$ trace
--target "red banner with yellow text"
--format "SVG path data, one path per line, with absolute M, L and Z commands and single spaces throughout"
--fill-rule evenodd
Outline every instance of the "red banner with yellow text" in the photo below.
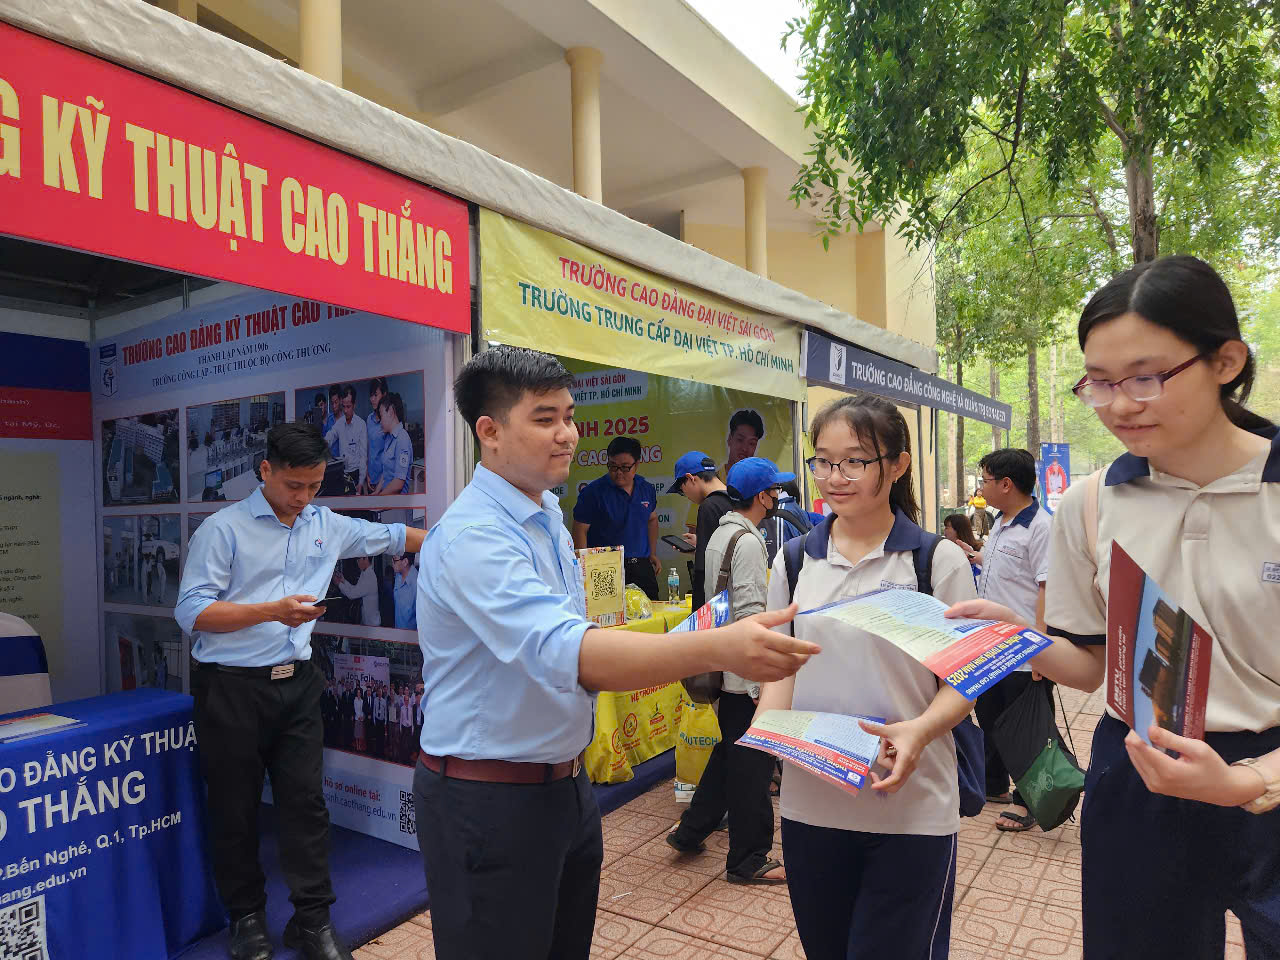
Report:
M 412 181 L 153 79 L 0 23 L 0 232 L 196 275 L 225 280 L 460 332 L 470 330 L 469 211 L 464 203 Z

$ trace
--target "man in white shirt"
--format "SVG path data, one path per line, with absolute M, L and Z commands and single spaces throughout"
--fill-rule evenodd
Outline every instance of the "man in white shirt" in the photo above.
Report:
M 1009 607 L 1043 632 L 1044 628 L 1044 608 L 1052 518 L 1033 496 L 1036 478 L 1035 460 L 1028 451 L 1017 449 L 1001 449 L 988 454 L 979 464 L 982 475 L 980 494 L 999 511 L 980 557 L 982 571 L 978 586 L 978 595 Z M 1015 804 L 1014 809 L 1003 813 L 996 824 L 998 830 L 1017 832 L 1032 828 L 1036 821 L 1023 807 L 1018 792 L 1009 793 L 1010 775 L 989 732 L 1002 712 L 1033 683 L 1052 704 L 1052 682 L 1037 675 L 1026 663 L 976 699 L 975 708 L 980 725 L 986 730 L 986 792 L 990 802 Z
M 399 723 L 400 709 L 398 686 L 394 684 L 387 700 L 387 736 L 388 740 L 384 754 L 387 759 L 399 762 L 401 740 Z
M 381 626 L 377 578 L 372 569 L 372 560 L 367 557 L 358 557 L 357 562 L 360 573 L 355 585 L 349 584 L 341 574 L 341 564 L 335 569 L 334 582 L 342 594 L 349 599 L 361 598 L 361 624 L 367 626 Z
M 347 494 L 354 494 L 365 481 L 368 463 L 368 430 L 366 422 L 355 417 L 354 410 L 356 395 L 355 388 L 349 384 L 342 386 L 341 401 L 341 414 L 324 437 L 331 446 L 336 444 L 343 460 L 347 480 L 346 489 Z
M 761 686 L 726 670 L 723 675 L 718 714 L 722 738 L 712 752 L 694 796 L 678 827 L 667 836 L 668 845 L 686 854 L 702 851 L 706 839 L 728 814 L 729 848 L 726 860 L 726 880 L 738 884 L 784 884 L 786 875 L 781 863 L 768 857 L 774 840 L 774 817 L 769 791 L 775 764 L 770 755 L 735 743 L 751 725 Z M 736 462 L 727 472 L 727 490 L 731 509 L 723 515 L 705 547 L 705 595 L 709 601 L 724 589 L 728 591 L 732 622 L 743 619 L 765 610 L 768 578 L 767 546 L 759 527 L 770 511 L 775 510 L 782 492 L 781 484 L 795 480 L 795 474 L 779 472 L 775 464 L 764 458 L 749 457 Z

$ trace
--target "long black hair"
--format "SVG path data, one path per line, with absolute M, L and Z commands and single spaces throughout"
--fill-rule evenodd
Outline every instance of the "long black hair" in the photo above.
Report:
M 1158 326 L 1165 328 L 1204 354 L 1212 354 L 1226 342 L 1243 340 L 1238 317 L 1228 286 L 1209 264 L 1193 256 L 1177 255 L 1140 264 L 1119 274 L 1094 294 L 1084 309 L 1078 327 L 1078 336 L 1081 350 L 1093 328 L 1128 313 L 1133 313 Z M 1252 389 L 1255 375 L 1255 360 L 1250 349 L 1244 367 L 1234 379 L 1220 388 L 1223 410 L 1234 425 L 1254 432 L 1272 426 L 1272 422 L 1244 407 Z
M 860 445 L 874 451 L 880 462 L 881 471 L 876 493 L 882 489 L 886 473 L 884 460 L 895 460 L 904 453 L 911 454 L 910 435 L 906 420 L 894 404 L 874 395 L 850 395 L 833 401 L 818 413 L 811 424 L 811 440 L 815 447 L 824 428 L 837 418 L 843 419 L 858 438 Z M 920 513 L 915 494 L 912 471 L 908 469 L 891 487 L 889 501 L 891 508 L 900 509 L 913 523 L 918 523 Z

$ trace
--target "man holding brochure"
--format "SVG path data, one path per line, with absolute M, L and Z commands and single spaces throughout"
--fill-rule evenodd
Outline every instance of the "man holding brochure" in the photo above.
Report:
M 586 617 L 581 571 L 552 488 L 566 482 L 578 440 L 569 372 L 553 356 L 526 349 L 495 347 L 479 353 L 463 368 L 454 385 L 456 403 L 480 447 L 474 478 L 427 536 L 418 581 L 418 633 L 423 655 L 423 710 L 440 721 L 424 725 L 414 783 L 416 821 L 431 903 L 435 956 L 442 960 L 589 960 L 603 854 L 600 814 L 579 757 L 593 734 L 594 691 L 644 688 L 703 672 L 725 669 L 759 682 L 792 676 L 820 647 L 770 630 L 794 616 L 794 605 L 717 629 L 656 636 L 596 629 Z
M 668 845 L 686 854 L 702 851 L 704 842 L 728 813 L 729 846 L 725 879 L 737 884 L 775 884 L 785 882 L 783 865 L 769 857 L 774 835 L 773 807 L 768 793 L 775 763 L 767 753 L 736 744 L 750 726 L 761 688 L 728 671 L 724 673 L 718 714 L 722 737 L 712 752 L 688 810 L 683 814 L 678 828 L 667 836 Z M 754 457 L 739 461 L 728 472 L 728 493 L 732 509 L 723 516 L 706 544 L 705 594 L 709 599 L 727 588 L 733 622 L 764 611 L 768 576 L 766 543 L 758 528 L 770 511 L 776 509 L 782 484 L 795 479 L 793 474 L 779 472 L 774 462 Z

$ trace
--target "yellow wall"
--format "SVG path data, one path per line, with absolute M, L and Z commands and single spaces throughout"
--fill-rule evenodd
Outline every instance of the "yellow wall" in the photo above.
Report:
M 919 429 L 917 431 L 917 414 L 914 408 L 898 405 L 899 410 L 906 421 L 911 439 L 911 447 L 913 460 L 912 473 L 916 487 L 916 498 L 921 510 L 921 527 L 936 532 L 938 507 L 935 491 L 936 463 L 936 436 L 931 443 L 930 432 L 931 409 L 921 407 Z M 806 436 L 803 456 L 807 458 L 813 452 L 807 441 L 809 426 L 816 414 L 827 404 L 847 394 L 826 387 L 810 386 L 807 393 L 805 426 Z M 811 476 L 807 480 L 812 494 L 817 495 L 816 486 Z
M 820 237 L 801 231 L 770 230 L 767 235 L 769 279 L 828 304 L 846 313 L 865 319 L 858 311 L 857 266 L 856 246 L 851 238 L 836 238 L 828 251 L 824 251 Z M 738 266 L 745 266 L 745 231 L 740 228 L 684 222 L 682 240 Z

